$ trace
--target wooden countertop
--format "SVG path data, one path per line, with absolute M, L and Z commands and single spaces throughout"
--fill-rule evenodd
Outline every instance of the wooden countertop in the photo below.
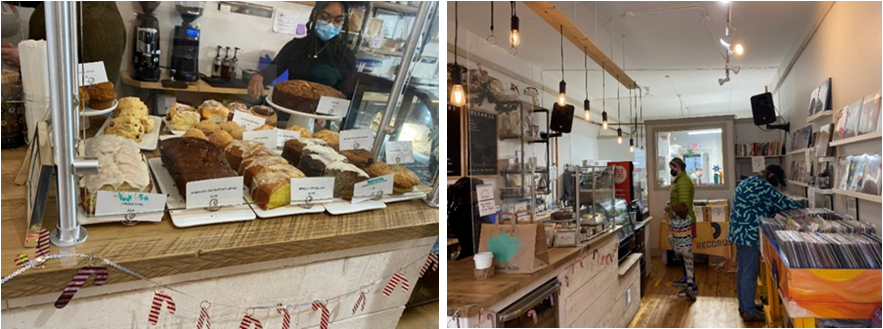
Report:
M 163 87 L 161 82 L 149 82 L 136 80 L 131 77 L 129 71 L 125 69 L 120 71 L 120 76 L 123 82 L 127 85 L 143 89 L 149 89 L 169 91 L 177 91 L 204 93 L 230 94 L 235 95 L 247 95 L 248 91 L 247 88 L 229 88 L 215 87 L 200 79 L 196 82 L 188 83 L 188 87 L 186 89 L 178 88 L 171 88 Z M 160 79 L 168 79 L 168 75 L 164 73 L 163 77 Z M 265 94 L 269 94 L 269 92 L 265 92 Z
M 576 258 L 583 247 L 574 247 L 570 248 L 549 248 L 550 265 L 532 274 L 496 274 L 488 280 L 478 280 L 474 278 L 474 263 L 471 257 L 463 260 L 447 262 L 447 301 L 447 315 L 451 317 L 458 308 L 474 304 L 486 309 L 542 277 L 559 269 L 569 264 Z M 583 243 L 583 246 L 594 244 L 614 237 L 622 228 L 618 226 L 613 230 L 600 235 Z M 479 307 L 470 307 L 461 309 L 460 317 L 466 317 L 477 314 Z
M 333 216 L 325 213 L 293 216 L 176 229 L 167 214 L 160 223 L 140 223 L 130 227 L 119 223 L 87 225 L 88 241 L 64 251 L 100 255 L 148 277 L 157 277 L 351 249 L 435 236 L 439 235 L 439 211 L 419 200 L 389 204 L 386 209 L 339 216 Z M 12 261 L 21 252 L 33 258 L 35 249 L 23 247 L 27 223 L 25 187 L 14 184 L 14 179 L 27 149 L 23 147 L 1 152 L 2 217 L 0 224 L 2 231 L 0 272 L 5 276 L 17 270 Z M 1 298 L 8 299 L 62 291 L 79 268 L 87 263 L 81 259 L 76 266 L 61 266 L 61 261 L 48 261 L 44 269 L 32 269 L 13 279 L 3 286 Z M 54 192 L 51 192 L 42 227 L 54 229 L 57 219 Z M 108 284 L 138 280 L 134 277 L 111 270 Z M 50 253 L 59 253 L 59 248 L 50 245 Z M 91 135 L 100 124 L 93 121 Z M 156 151 L 147 157 L 159 155 Z M 92 117 L 100 121 L 105 117 Z

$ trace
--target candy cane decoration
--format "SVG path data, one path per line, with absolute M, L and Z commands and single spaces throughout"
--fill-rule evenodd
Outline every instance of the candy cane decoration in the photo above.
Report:
M 577 257 L 577 261 L 582 269 L 583 267 L 584 269 L 583 259 L 580 254 L 580 256 Z
M 408 292 L 410 287 L 407 278 L 401 274 L 395 273 L 389 281 L 383 290 L 383 294 L 388 297 L 389 297 L 398 285 L 400 282 L 402 285 L 401 290 L 404 292 Z
M 550 299 L 551 306 L 554 306 L 555 302 L 554 299 L 554 295 L 552 294 L 550 294 L 548 298 Z
M 95 266 L 89 265 L 80 269 L 67 286 L 54 304 L 57 309 L 61 309 L 65 307 L 84 284 L 88 278 L 94 274 L 95 276 L 93 284 L 97 286 L 103 285 L 107 281 L 108 275 L 108 271 L 106 267 L 102 266 Z
M 527 316 L 533 319 L 534 324 L 537 324 L 538 322 L 536 311 L 532 309 L 533 310 L 528 311 Z
M 240 329 L 246 329 L 250 328 L 252 324 L 254 324 L 256 329 L 263 329 L 261 322 L 257 319 L 251 316 L 246 314 L 243 318 L 240 324 Z
M 210 329 L 210 318 L 208 312 L 208 308 L 204 306 L 200 305 L 201 308 L 200 313 L 197 324 L 197 329 L 202 329 L 204 324 L 206 329 Z M 210 303 L 209 306 L 210 308 Z
M 321 310 L 320 329 L 327 329 L 330 319 L 330 313 L 326 306 L 321 302 L 315 300 L 312 304 L 312 310 L 314 311 Z M 240 328 L 243 329 L 245 328 Z
M 37 241 L 35 258 L 41 257 L 49 254 L 49 250 L 50 234 L 47 229 L 42 229 L 39 233 Z
M 359 308 L 364 312 L 364 310 L 366 303 L 366 294 L 362 291 L 355 304 L 353 308 L 352 313 L 355 314 Z
M 569 287 L 569 277 L 567 276 L 565 276 L 565 285 L 568 289 Z
M 167 304 L 167 308 L 170 315 L 174 315 L 176 311 L 176 305 L 173 300 L 169 295 L 162 293 L 155 293 L 149 314 L 148 322 L 152 325 L 156 326 L 157 324 L 161 308 L 164 300 Z
M 432 265 L 433 270 L 438 271 L 438 255 L 434 254 L 435 253 L 430 253 L 429 256 L 419 272 L 419 277 L 422 278 L 427 270 Z
M 489 321 L 491 322 L 492 328 L 496 328 L 496 317 L 494 314 L 490 313 L 489 312 L 486 316 Z
M 19 254 L 15 259 L 14 261 L 16 266 L 20 268 L 24 267 L 28 262 L 29 260 L 27 255 L 25 254 Z
M 277 305 L 277 313 L 282 314 L 283 316 L 283 324 L 282 329 L 289 329 L 290 325 L 290 314 L 287 308 L 283 306 L 284 305 L 280 303 L 278 304 Z

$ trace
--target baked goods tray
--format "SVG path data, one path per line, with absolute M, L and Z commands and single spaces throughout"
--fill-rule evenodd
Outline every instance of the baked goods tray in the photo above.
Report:
M 288 108 L 283 107 L 277 104 L 273 103 L 272 98 L 272 94 L 266 98 L 267 103 L 272 107 L 280 111 L 299 116 L 311 118 L 316 119 L 336 120 L 340 120 L 343 118 L 340 116 L 325 115 L 313 114 L 307 113 L 293 110 Z
M 165 124 L 166 127 L 168 127 L 168 130 L 174 135 L 179 136 L 183 135 L 186 131 L 178 130 L 172 130 L 170 121 L 167 118 L 163 117 L 162 120 Z
M 82 205 L 78 204 L 77 209 L 77 220 L 80 225 L 86 225 L 106 223 L 121 222 L 133 221 L 140 222 L 160 222 L 165 214 L 161 211 L 152 213 L 140 213 L 136 214 L 131 218 L 126 218 L 129 216 L 124 214 L 101 216 L 88 215 Z M 150 193 L 157 193 L 157 189 L 156 184 L 153 184 Z
M 305 208 L 298 205 L 288 205 L 268 210 L 262 209 L 249 195 L 245 195 L 246 202 L 247 202 L 257 216 L 262 219 L 302 214 L 321 213 L 325 211 L 325 208 L 321 205 L 316 204 L 309 208 Z
M 355 204 L 352 204 L 351 201 L 339 198 L 335 198 L 333 202 L 325 204 L 324 205 L 325 210 L 330 214 L 335 215 L 341 215 L 355 213 L 364 211 L 382 209 L 386 208 L 386 204 L 383 202 L 370 200 Z
M 389 203 L 405 201 L 425 198 L 427 196 L 424 192 L 417 190 L 413 190 L 413 191 L 398 195 L 394 194 L 386 195 L 379 200 L 385 203 Z
M 152 171 L 161 192 L 167 194 L 167 206 L 171 218 L 174 225 L 179 228 L 220 223 L 252 220 L 256 218 L 255 213 L 248 204 L 244 204 L 233 206 L 222 206 L 218 211 L 212 211 L 205 209 L 186 209 L 186 202 L 175 187 L 175 183 L 167 169 L 163 166 L 161 158 L 157 157 L 148 160 L 148 164 Z
M 107 108 L 108 109 L 97 110 L 92 108 L 87 105 L 86 105 L 82 111 L 82 115 L 87 117 L 103 115 L 111 112 L 118 107 L 118 100 L 114 99 L 113 103 L 112 103 L 111 107 Z
M 153 151 L 157 148 L 159 132 L 162 127 L 162 118 L 155 116 L 147 116 L 154 121 L 155 125 L 153 130 L 149 133 L 143 135 L 141 142 L 137 143 L 141 150 Z M 112 117 L 108 117 L 96 133 L 95 136 L 99 136 L 104 134 L 104 129 L 113 119 Z

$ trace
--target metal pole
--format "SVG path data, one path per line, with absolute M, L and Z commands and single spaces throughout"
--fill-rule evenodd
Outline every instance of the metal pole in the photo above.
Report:
M 403 55 L 401 63 L 396 73 L 396 78 L 387 104 L 373 145 L 372 150 L 376 159 L 380 159 L 380 156 L 386 135 L 386 129 L 396 111 L 405 85 L 410 76 L 409 71 L 418 41 L 428 16 L 431 7 L 438 2 L 428 1 L 420 2 L 420 4 L 412 32 L 409 36 L 407 43 L 407 47 Z
M 77 181 L 74 169 L 74 141 L 76 137 L 76 118 L 74 109 L 78 107 L 77 102 L 76 65 L 77 59 L 75 51 L 77 42 L 75 10 L 76 2 L 72 1 L 66 2 L 47 2 L 45 6 L 48 57 L 50 58 L 48 65 L 50 84 L 50 102 L 52 114 L 53 150 L 56 163 L 58 221 L 56 229 L 50 233 L 50 241 L 57 246 L 62 247 L 74 246 L 85 241 L 87 237 L 86 230 L 78 224 L 76 208 L 77 200 Z

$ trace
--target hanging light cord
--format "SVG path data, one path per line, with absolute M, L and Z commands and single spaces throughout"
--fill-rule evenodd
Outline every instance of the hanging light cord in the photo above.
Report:
M 621 103 L 620 96 L 620 89 L 622 88 L 617 88 L 617 107 L 618 113 L 617 111 L 618 120 L 621 120 L 621 111 L 620 107 Z M 619 81 L 619 75 L 616 76 L 617 81 Z
M 492 0 L 491 2 L 491 11 L 490 30 L 492 36 L 494 33 L 494 4 Z
M 587 60 L 587 47 L 584 47 L 584 51 L 586 54 L 586 55 L 584 58 L 585 80 L 586 98 L 587 100 L 588 98 L 588 79 Z
M 602 76 L 602 112 L 606 112 L 606 73 L 605 63 L 602 62 L 602 72 L 601 70 Z
M 561 67 L 562 77 L 562 81 L 564 81 L 564 65 L 563 60 L 564 62 L 563 42 L 563 25 L 559 25 L 560 27 L 560 31 L 561 59 Z
M 459 69 L 457 60 L 458 54 L 458 6 L 458 2 L 455 2 L 455 34 L 454 61 L 454 65 L 453 69 Z

